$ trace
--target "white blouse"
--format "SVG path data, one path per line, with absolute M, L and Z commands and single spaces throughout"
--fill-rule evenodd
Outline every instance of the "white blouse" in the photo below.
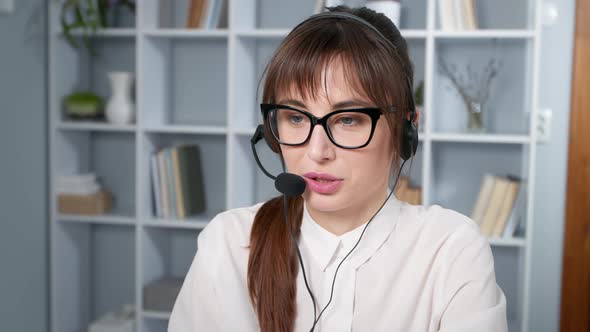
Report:
M 369 225 L 357 247 L 340 266 L 334 287 L 333 299 L 316 326 L 315 331 L 381 331 L 500 332 L 507 331 L 506 297 L 496 283 L 493 257 L 489 243 L 472 219 L 454 211 L 435 205 L 428 207 L 407 204 L 392 196 Z M 248 247 L 251 224 L 261 203 L 249 207 L 233 209 L 219 214 L 198 235 L 198 249 L 176 301 L 168 325 L 168 332 L 211 331 L 259 331 L 258 323 L 248 295 L 247 282 Z M 328 302 L 335 270 L 342 259 L 356 243 L 365 225 L 340 236 L 333 235 L 312 220 L 305 203 L 299 245 L 309 284 L 318 304 L 318 314 Z M 309 331 L 313 323 L 313 305 L 299 268 L 296 299 L 297 314 L 294 331 Z

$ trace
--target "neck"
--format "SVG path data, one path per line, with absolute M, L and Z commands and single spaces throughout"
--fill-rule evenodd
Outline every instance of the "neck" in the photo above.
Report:
M 368 222 L 378 210 L 384 202 L 388 195 L 386 187 L 383 189 L 379 189 L 374 195 L 367 197 L 365 201 L 359 202 L 344 209 L 336 211 L 322 211 L 314 210 L 308 206 L 308 211 L 310 215 L 320 226 L 336 236 L 339 236 L 357 228 L 362 225 Z

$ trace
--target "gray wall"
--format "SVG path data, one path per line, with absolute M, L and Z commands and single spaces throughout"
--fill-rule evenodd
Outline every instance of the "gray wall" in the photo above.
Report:
M 17 0 L 14 14 L 0 14 L 0 153 L 0 260 L 0 331 L 46 331 L 48 318 L 47 258 L 46 147 L 46 79 L 45 2 L 41 0 Z M 535 209 L 535 224 L 532 283 L 531 290 L 531 318 L 530 331 L 558 331 L 561 279 L 561 263 L 563 239 L 569 120 L 569 108 L 575 0 L 556 1 L 560 14 L 557 24 L 543 29 L 541 64 L 540 106 L 553 108 L 552 141 L 538 146 Z
M 48 268 L 47 247 L 46 170 L 47 140 L 46 127 L 47 123 L 46 90 L 46 5 L 44 0 L 15 0 L 15 11 L 11 14 L 0 14 L 0 226 L 0 331 L 48 331 L 48 291 L 47 282 Z
M 537 151 L 535 217 L 532 270 L 530 331 L 559 331 L 559 319 L 564 227 L 569 129 L 571 82 L 571 72 L 574 36 L 575 0 L 553 1 L 559 11 L 559 18 L 555 25 L 544 27 L 542 32 L 540 74 L 539 107 L 553 109 L 552 137 L 549 143 L 538 145 Z

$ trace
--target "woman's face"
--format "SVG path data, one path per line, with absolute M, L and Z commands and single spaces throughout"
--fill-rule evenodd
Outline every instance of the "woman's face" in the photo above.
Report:
M 373 137 L 368 145 L 359 149 L 345 149 L 338 147 L 331 142 L 322 126 L 316 124 L 307 143 L 301 146 L 292 146 L 280 145 L 288 171 L 304 177 L 307 185 L 303 196 L 311 213 L 337 212 L 345 213 L 354 211 L 353 215 L 382 202 L 385 196 L 393 154 L 391 135 L 385 118 L 381 116 L 377 123 Z M 318 118 L 337 109 L 349 109 L 375 106 L 368 98 L 355 93 L 345 80 L 341 62 L 336 60 L 331 62 L 324 74 L 326 79 L 328 97 L 323 88 L 316 100 L 303 100 L 300 94 L 280 95 L 277 103 L 288 105 L 309 112 Z M 335 108 L 334 105 L 351 101 L 355 102 L 347 106 Z

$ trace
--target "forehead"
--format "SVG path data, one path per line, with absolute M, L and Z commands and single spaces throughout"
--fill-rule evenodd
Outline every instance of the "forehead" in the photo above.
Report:
M 294 100 L 301 101 L 305 104 L 312 103 L 324 103 L 332 105 L 343 101 L 352 100 L 362 101 L 365 103 L 371 103 L 367 95 L 363 90 L 354 69 L 347 67 L 339 56 L 328 63 L 316 77 L 320 80 L 314 84 L 302 84 L 294 81 L 289 84 L 285 91 L 278 91 L 278 100 Z

